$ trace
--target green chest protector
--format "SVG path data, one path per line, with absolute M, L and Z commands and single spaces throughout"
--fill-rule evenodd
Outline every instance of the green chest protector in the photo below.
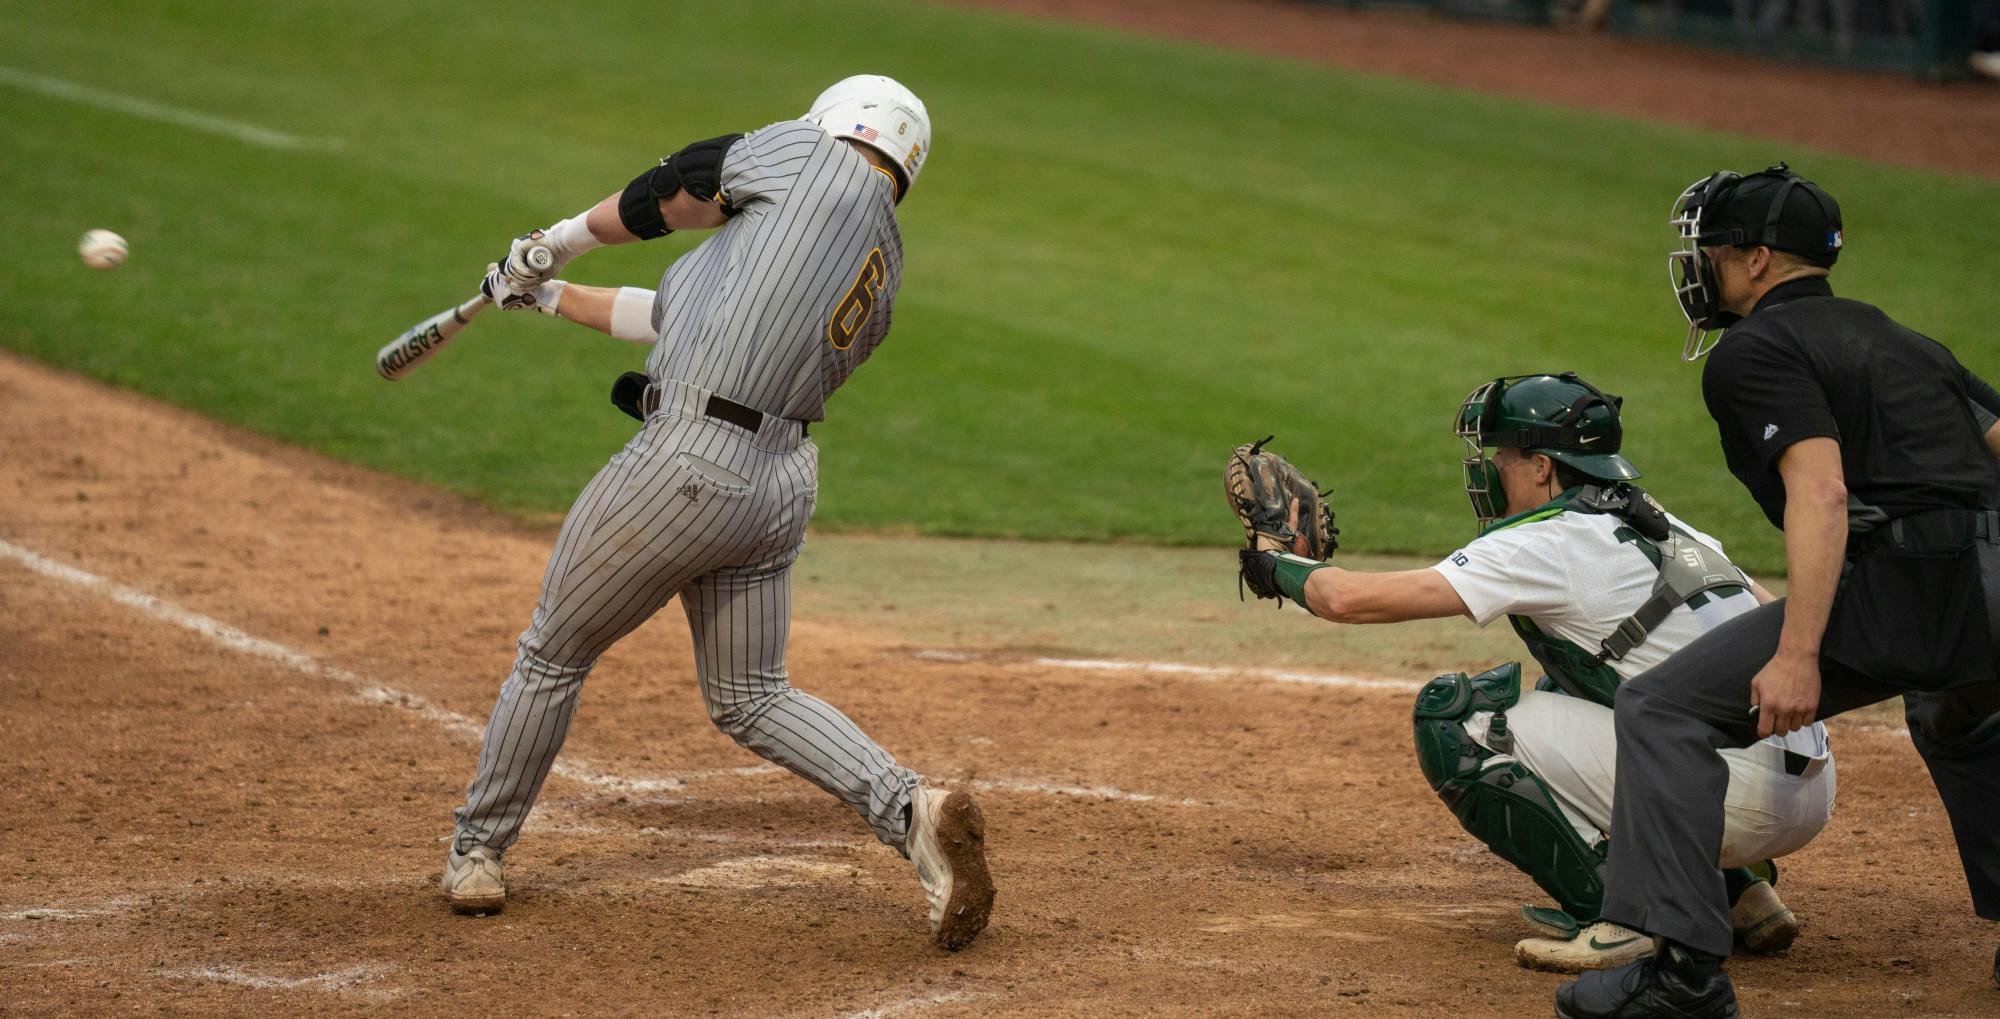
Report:
M 1547 505 L 1493 523 L 1483 534 L 1526 523 L 1545 520 L 1565 512 L 1602 513 L 1617 517 L 1623 525 L 1614 533 L 1646 555 L 1658 571 L 1652 593 L 1592 651 L 1544 631 L 1526 616 L 1510 615 L 1509 622 L 1556 687 L 1569 694 L 1611 707 L 1622 678 L 1608 663 L 1620 660 L 1645 641 L 1676 607 L 1687 605 L 1698 608 L 1711 597 L 1725 597 L 1748 592 L 1748 578 L 1719 552 L 1682 529 L 1674 527 L 1659 504 L 1638 487 L 1623 483 L 1611 486 L 1585 485 L 1564 493 Z

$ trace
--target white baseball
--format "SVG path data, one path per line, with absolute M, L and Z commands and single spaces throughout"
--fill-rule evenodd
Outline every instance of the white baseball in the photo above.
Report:
M 126 240 L 117 233 L 102 229 L 93 229 L 84 234 L 78 243 L 78 253 L 85 265 L 95 270 L 109 270 L 118 267 L 126 260 L 129 249 Z

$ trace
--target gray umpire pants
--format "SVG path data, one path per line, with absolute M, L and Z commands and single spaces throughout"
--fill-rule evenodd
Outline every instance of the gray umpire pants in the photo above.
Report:
M 519 640 L 516 660 L 493 709 L 465 804 L 455 810 L 457 847 L 481 844 L 503 850 L 513 844 L 562 746 L 586 676 L 602 654 L 679 594 L 692 632 L 696 674 L 712 722 L 739 743 L 834 795 L 866 819 L 880 840 L 902 851 L 906 833 L 905 812 L 918 775 L 901 766 L 839 710 L 789 686 L 785 657 L 791 610 L 790 569 L 800 552 L 816 497 L 818 452 L 799 423 L 767 415 L 757 432 L 703 414 L 709 392 L 677 382 L 661 385 L 661 405 L 586 487 L 562 525 L 530 624 Z
M 1729 774 L 1716 750 L 1756 742 L 1755 720 L 1747 714 L 1751 680 L 1776 652 L 1786 605 L 1781 600 L 1731 620 L 1620 689 L 1615 712 L 1618 751 L 1604 918 L 1722 957 L 1732 949 L 1730 908 L 1716 863 L 1723 835 L 1723 801 Z M 1822 695 L 1816 717 L 1823 719 L 1903 693 L 1912 740 L 1928 766 L 1948 814 L 1978 916 L 2000 921 L 2000 760 L 2000 681 L 1964 682 L 1948 689 L 1914 690 L 1906 679 L 1886 681 L 1822 656 Z M 1980 604 L 1955 606 L 1978 615 Z M 1893 643 L 1897 633 L 1877 636 Z

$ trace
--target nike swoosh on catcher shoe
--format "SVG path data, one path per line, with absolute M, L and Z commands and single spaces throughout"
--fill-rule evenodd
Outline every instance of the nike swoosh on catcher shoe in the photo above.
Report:
M 461 855 L 455 845 L 448 853 L 442 880 L 443 892 L 452 909 L 460 913 L 474 914 L 499 912 L 505 906 L 506 892 L 503 865 L 498 851 L 477 844 Z
M 1516 944 L 1517 961 L 1526 968 L 1555 972 L 1572 973 L 1617 968 L 1650 957 L 1655 949 L 1650 937 L 1608 922 L 1601 921 L 1587 926 L 1571 939 L 1526 939 Z
M 912 795 L 906 848 L 926 892 L 934 944 L 953 952 L 967 946 L 987 925 L 996 893 L 985 859 L 983 815 L 969 794 L 963 791 L 947 793 L 919 785 Z

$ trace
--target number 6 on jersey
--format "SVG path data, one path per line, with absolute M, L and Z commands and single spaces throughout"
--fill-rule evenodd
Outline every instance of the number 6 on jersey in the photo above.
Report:
M 869 318 L 886 279 L 886 267 L 880 247 L 871 249 L 853 285 L 837 306 L 829 323 L 828 336 L 834 349 L 845 350 L 852 344 Z

